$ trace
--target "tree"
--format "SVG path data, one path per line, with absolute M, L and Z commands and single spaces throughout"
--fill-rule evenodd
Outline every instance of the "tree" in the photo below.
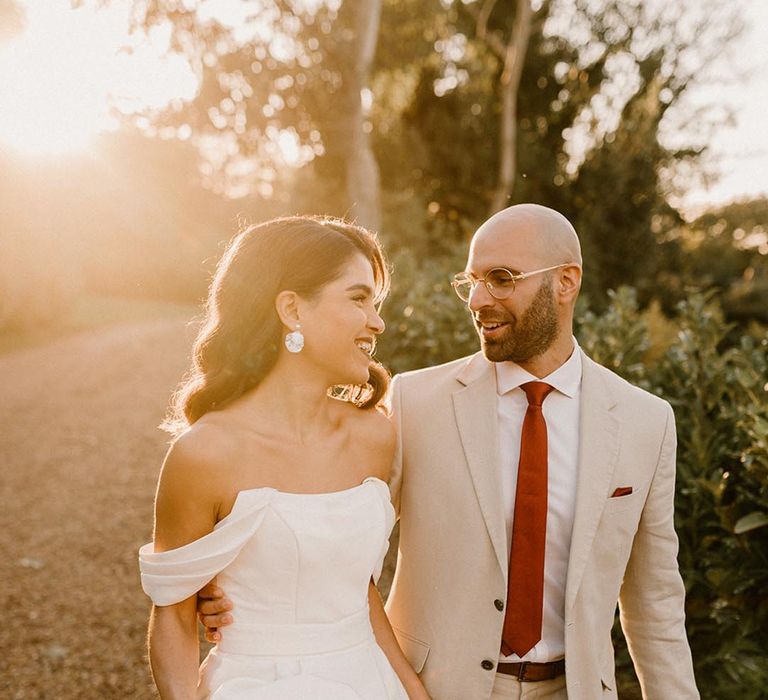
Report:
M 342 4 L 340 22 L 349 28 L 344 34 L 344 40 L 349 43 L 348 60 L 340 56 L 341 94 L 335 112 L 338 116 L 339 129 L 337 136 L 343 160 L 346 165 L 346 189 L 352 218 L 374 230 L 379 230 L 381 222 L 380 181 L 378 165 L 372 150 L 370 139 L 371 126 L 365 115 L 361 96 L 367 88 L 378 38 L 381 12 L 381 0 L 357 0 Z
M 500 184 L 499 172 L 510 162 L 502 146 L 509 101 L 499 88 L 505 68 L 500 56 L 488 46 L 488 36 L 496 36 L 496 46 L 509 27 L 516 3 L 508 1 L 484 5 L 493 10 L 487 20 L 458 2 L 442 10 L 423 10 L 418 20 L 412 19 L 417 10 L 409 2 L 389 3 L 385 8 L 383 27 L 396 27 L 408 36 L 404 63 L 397 63 L 397 56 L 386 53 L 377 58 L 376 86 L 379 105 L 399 111 L 399 119 L 390 113 L 377 113 L 377 121 L 383 128 L 377 132 L 378 150 L 385 183 L 394 182 L 398 188 L 415 187 L 429 206 L 443 236 L 462 238 L 492 209 L 494 196 L 507 191 L 509 182 Z M 600 88 L 606 76 L 605 67 L 608 57 L 620 48 L 620 42 L 605 46 L 582 60 L 583 47 L 571 38 L 545 31 L 552 11 L 551 3 L 543 3 L 532 19 L 527 53 L 518 88 L 515 148 L 514 201 L 538 201 L 560 208 L 567 199 L 563 196 L 567 130 Z M 477 18 L 488 25 L 483 42 L 477 37 Z M 408 100 L 402 96 L 404 84 L 412 86 Z M 397 141 L 408 145 L 400 149 Z
M 503 32 L 488 28 L 497 0 L 484 0 L 479 8 L 473 4 L 463 5 L 476 21 L 476 35 L 479 41 L 484 42 L 497 58 L 502 66 L 498 81 L 498 87 L 501 95 L 500 136 L 500 157 L 498 181 L 492 198 L 489 215 L 507 206 L 513 191 L 516 169 L 517 135 L 517 110 L 518 92 L 524 64 L 526 59 L 534 14 L 529 0 L 516 0 L 512 24 L 505 39 Z
M 173 0 L 151 0 L 136 4 L 136 25 L 145 28 L 167 21 L 173 27 L 174 47 L 185 54 L 200 75 L 201 91 L 190 105 L 177 105 L 175 111 L 158 117 L 159 122 L 178 126 L 189 123 L 198 142 L 214 140 L 214 152 L 227 154 L 214 173 L 223 175 L 221 189 L 236 187 L 242 192 L 255 188 L 269 194 L 275 181 L 277 168 L 285 165 L 285 147 L 295 152 L 290 165 L 300 166 L 312 163 L 326 184 L 324 203 L 335 214 L 350 214 L 361 223 L 377 229 L 380 217 L 378 168 L 370 146 L 370 130 L 362 98 L 367 86 L 379 31 L 381 0 L 305 3 L 278 0 L 262 3 L 232 26 L 220 19 L 204 19 L 197 9 L 186 9 Z
M 685 107 L 685 94 L 707 76 L 707 69 L 740 30 L 732 8 L 723 8 L 717 2 L 693 3 L 686 2 L 649 7 L 648 3 L 612 0 L 595 12 L 586 3 L 583 11 L 597 40 L 603 43 L 621 38 L 622 50 L 615 55 L 619 65 L 611 71 L 613 84 L 619 79 L 633 87 L 619 110 L 615 128 L 599 118 L 598 94 L 587 107 L 592 144 L 568 186 L 570 201 L 566 206 L 587 249 L 587 259 L 595 263 L 586 278 L 587 291 L 594 304 L 606 303 L 605 291 L 626 284 L 638 287 L 642 304 L 660 295 L 670 311 L 676 299 L 659 285 L 667 283 L 660 276 L 680 259 L 678 232 L 684 224 L 681 214 L 670 204 L 671 174 L 683 163 L 695 165 L 706 151 L 706 140 L 696 143 L 697 132 L 689 127 L 691 120 L 706 126 L 708 115 Z M 664 134 L 664 125 L 675 122 L 680 131 L 673 140 Z M 678 135 L 689 131 L 688 142 Z
M 189 125 L 200 142 L 214 136 L 214 154 L 227 154 L 212 172 L 243 181 L 266 195 L 278 188 L 288 208 L 351 214 L 364 223 L 376 222 L 378 181 L 384 193 L 388 241 L 396 246 L 448 251 L 512 193 L 511 201 L 538 201 L 564 212 L 578 226 L 590 261 L 587 290 L 595 303 L 603 303 L 606 290 L 625 283 L 639 285 L 643 303 L 657 291 L 661 257 L 681 255 L 676 236 L 683 220 L 667 199 L 678 163 L 697 164 L 705 150 L 705 139 L 668 138 L 674 117 L 683 133 L 691 128 L 683 98 L 734 35 L 733 10 L 711 0 L 653 4 L 632 0 L 549 0 L 533 6 L 514 0 L 453 1 L 381 0 L 374 2 L 317 2 L 313 7 L 285 0 L 255 4 L 254 14 L 233 27 L 207 20 L 171 0 L 148 0 L 148 9 L 139 19 L 143 27 L 167 19 L 175 28 L 176 44 L 199 68 L 203 88 L 195 101 L 158 120 Z M 293 187 L 275 176 L 283 139 L 294 145 L 297 180 Z M 372 64 L 374 26 L 381 36 L 399 40 L 379 42 Z M 525 59 L 516 83 L 524 39 L 523 28 L 528 26 Z M 371 101 L 370 114 L 363 109 L 360 89 Z
M 605 290 L 626 283 L 639 285 L 644 304 L 655 291 L 662 257 L 680 255 L 674 237 L 683 220 L 668 200 L 671 176 L 680 162 L 695 166 L 705 151 L 705 142 L 689 123 L 706 124 L 706 116 L 685 106 L 685 95 L 696 82 L 707 78 L 706 68 L 736 34 L 733 11 L 709 1 L 651 5 L 634 0 L 553 0 L 540 6 L 533 20 L 527 54 L 518 89 L 517 166 L 512 201 L 538 201 L 564 212 L 574 221 L 589 255 L 588 291 L 595 304 L 605 301 Z M 407 27 L 408 82 L 401 79 L 405 71 L 389 53 L 380 61 L 375 81 L 379 102 L 399 108 L 400 124 L 389 114 L 376 114 L 386 133 L 377 133 L 377 147 L 385 183 L 397 181 L 399 191 L 410 187 L 420 193 L 435 222 L 426 228 L 438 237 L 464 238 L 486 214 L 499 190 L 498 172 L 503 158 L 501 127 L 504 96 L 498 88 L 503 64 L 476 32 L 481 8 L 492 9 L 487 26 L 502 37 L 516 4 L 500 0 L 488 3 L 450 5 L 425 11 L 417 19 L 424 32 L 408 26 L 406 14 L 415 10 L 409 2 L 387 4 L 382 27 Z M 673 143 L 668 124 L 675 123 L 681 127 Z M 411 85 L 409 99 L 403 98 L 403 84 Z

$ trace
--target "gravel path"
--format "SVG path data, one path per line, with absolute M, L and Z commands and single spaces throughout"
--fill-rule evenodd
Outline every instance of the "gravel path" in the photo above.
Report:
M 145 660 L 144 640 L 149 603 L 140 589 L 136 549 L 151 537 L 153 489 L 168 437 L 156 428 L 163 416 L 170 394 L 185 370 L 194 330 L 181 321 L 163 321 L 113 327 L 71 336 L 45 346 L 0 356 L 0 495 L 0 579 L 3 583 L 3 622 L 0 626 L 0 698 L 15 699 L 155 698 Z

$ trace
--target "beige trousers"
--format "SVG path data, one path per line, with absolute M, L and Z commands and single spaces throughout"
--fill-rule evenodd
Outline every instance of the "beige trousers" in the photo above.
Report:
M 507 674 L 496 673 L 495 680 L 490 700 L 567 700 L 567 696 L 565 674 L 553 680 L 531 682 L 521 682 Z

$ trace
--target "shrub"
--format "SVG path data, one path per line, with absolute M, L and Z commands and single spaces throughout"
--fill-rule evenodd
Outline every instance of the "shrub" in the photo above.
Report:
M 477 336 L 465 305 L 456 296 L 450 284 L 452 274 L 464 268 L 465 256 L 458 253 L 437 258 L 427 258 L 420 260 L 404 251 L 395 255 L 392 261 L 393 273 L 393 285 L 391 295 L 385 303 L 383 314 L 389 331 L 381 337 L 378 355 L 391 371 L 398 372 L 434 365 L 476 352 L 478 348 Z
M 687 628 L 702 698 L 720 699 L 739 696 L 743 700 L 763 699 L 768 682 L 768 648 L 765 631 L 768 626 L 768 498 L 768 364 L 766 358 L 768 337 L 741 336 L 734 345 L 721 309 L 708 296 L 697 295 L 678 304 L 676 320 L 678 331 L 676 340 L 656 362 L 643 362 L 652 348 L 648 332 L 631 289 L 611 294 L 611 304 L 603 316 L 585 313 L 578 332 L 582 347 L 596 360 L 668 400 L 675 410 L 678 436 L 678 472 L 676 502 L 676 527 L 680 541 L 679 561 L 687 592 Z M 617 629 L 618 675 L 623 698 L 639 697 L 628 656 Z

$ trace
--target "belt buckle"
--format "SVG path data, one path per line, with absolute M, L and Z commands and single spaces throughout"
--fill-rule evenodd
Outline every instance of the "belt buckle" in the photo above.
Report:
M 517 680 L 521 682 L 525 681 L 525 675 L 528 665 L 532 662 L 526 661 L 521 661 L 518 669 Z

